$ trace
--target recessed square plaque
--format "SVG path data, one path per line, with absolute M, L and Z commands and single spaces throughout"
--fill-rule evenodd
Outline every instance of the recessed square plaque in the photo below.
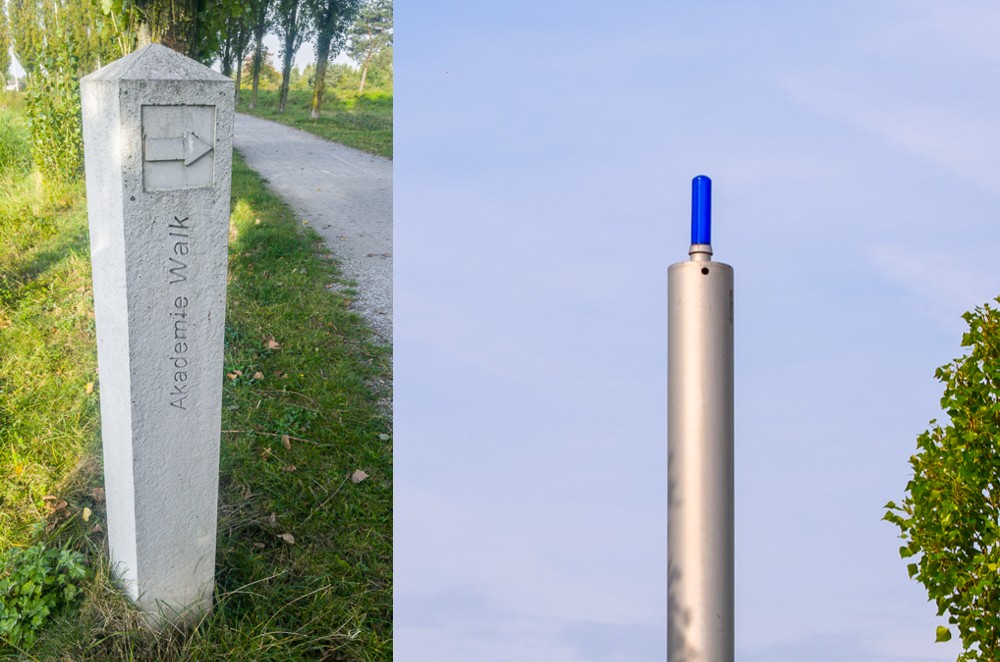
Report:
M 142 105 L 141 116 L 143 151 L 143 189 L 149 191 L 195 188 L 208 188 L 213 187 L 215 131 L 215 105 Z

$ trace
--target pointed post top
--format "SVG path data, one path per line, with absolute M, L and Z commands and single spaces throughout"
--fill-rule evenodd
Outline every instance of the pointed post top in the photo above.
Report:
M 82 78 L 83 81 L 144 80 L 175 80 L 233 82 L 229 78 L 190 58 L 160 44 L 152 43 L 125 56 Z

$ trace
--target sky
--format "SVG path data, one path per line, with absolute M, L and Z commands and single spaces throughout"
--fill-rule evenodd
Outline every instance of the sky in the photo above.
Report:
M 666 276 L 668 265 L 688 259 L 691 177 L 704 173 L 713 179 L 714 258 L 735 268 L 736 392 L 736 654 L 740 662 L 914 662 L 955 660 L 958 645 L 933 643 L 938 619 L 921 586 L 908 579 L 895 527 L 880 520 L 885 502 L 902 497 L 917 436 L 940 414 L 934 369 L 961 354 L 962 313 L 1000 295 L 1000 158 L 1000 39 L 1000 6 L 989 2 L 872 1 L 802 2 L 580 2 L 399 0 L 395 9 L 394 294 L 395 658 L 412 662 L 451 660 L 640 662 L 666 659 Z

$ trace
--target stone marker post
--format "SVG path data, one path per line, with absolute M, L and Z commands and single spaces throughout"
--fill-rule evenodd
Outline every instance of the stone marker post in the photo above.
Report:
M 233 81 L 159 44 L 151 44 L 81 79 L 86 176 L 97 334 L 104 469 L 111 559 L 126 591 L 154 625 L 195 619 L 211 608 L 214 583 L 228 231 L 229 227 L 234 89 Z

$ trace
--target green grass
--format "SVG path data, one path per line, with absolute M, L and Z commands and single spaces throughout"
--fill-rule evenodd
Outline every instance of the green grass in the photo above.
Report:
M 0 549 L 39 541 L 84 552 L 91 572 L 75 609 L 59 614 L 43 628 L 39 641 L 27 652 L 0 643 L 0 658 L 52 660 L 386 660 L 392 658 L 391 423 L 385 406 L 389 350 L 372 343 L 369 330 L 348 308 L 351 291 L 320 243 L 237 157 L 234 166 L 224 381 L 216 608 L 195 627 L 155 634 L 143 628 L 138 614 L 117 591 L 109 574 L 100 457 L 98 398 L 99 394 L 85 209 L 81 184 L 44 189 L 29 175 L 0 175 L 0 290 Z M 358 469 L 369 475 L 357 484 L 349 478 Z
M 379 92 L 367 92 L 360 96 L 355 92 L 329 89 L 325 92 L 320 116 L 317 120 L 310 119 L 311 90 L 290 90 L 285 112 L 278 113 L 279 94 L 276 90 L 259 90 L 257 109 L 249 110 L 250 91 L 244 88 L 236 110 L 307 131 L 332 141 L 392 159 L 393 149 L 393 97 L 391 93 Z
M 62 187 L 42 192 L 30 176 L 0 175 L 0 232 L 7 240 L 0 243 L 0 549 L 27 542 L 35 524 L 45 513 L 42 497 L 74 468 L 83 449 L 95 438 L 97 409 L 96 395 L 87 393 L 87 384 L 94 382 L 96 366 L 93 329 L 93 311 L 89 285 L 89 250 L 86 237 L 86 217 L 79 199 L 82 187 Z
M 31 157 L 28 140 L 29 140 L 28 129 L 22 115 L 24 103 L 23 95 L 16 95 L 10 92 L 0 91 L 0 173 L 26 174 L 31 165 Z

